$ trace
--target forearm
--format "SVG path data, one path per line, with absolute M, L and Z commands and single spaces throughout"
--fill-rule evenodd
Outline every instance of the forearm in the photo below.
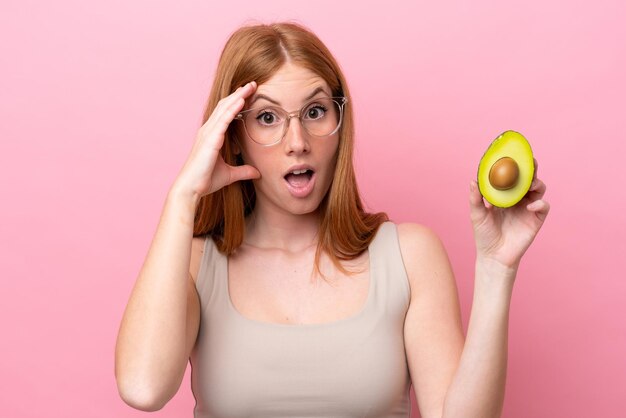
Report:
M 516 270 L 504 268 L 500 265 L 482 260 L 476 260 L 474 295 L 467 335 L 459 365 L 445 399 L 443 417 L 447 418 L 458 417 L 500 417 L 504 398 L 507 364 L 508 330 L 509 310 Z
M 193 232 L 193 222 L 195 209 L 194 202 L 170 190 L 166 200 L 156 232 L 128 302 L 119 331 L 116 349 L 116 376 L 121 393 L 139 404 L 149 404 L 154 397 L 173 391 L 175 383 L 181 379 L 187 363 L 185 342 L 188 276 Z

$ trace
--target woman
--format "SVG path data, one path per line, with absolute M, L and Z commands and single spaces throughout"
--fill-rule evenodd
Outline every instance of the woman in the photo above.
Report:
M 285 416 L 372 417 L 408 417 L 410 413 L 409 388 L 412 382 L 422 417 L 498 417 L 502 408 L 506 370 L 508 313 L 515 276 L 521 258 L 544 222 L 550 206 L 542 199 L 546 186 L 536 177 L 527 196 L 516 206 L 502 211 L 484 203 L 474 181 L 470 186 L 470 209 L 476 244 L 475 294 L 466 341 L 463 334 L 456 285 L 445 250 L 435 234 L 421 225 L 388 223 L 385 213 L 365 214 L 357 189 L 352 163 L 353 119 L 348 86 L 333 56 L 314 34 L 298 25 L 286 23 L 241 28 L 230 37 L 221 56 L 203 124 L 187 160 L 170 189 L 156 233 L 124 314 L 116 346 L 116 376 L 121 397 L 132 407 L 149 411 L 161 409 L 178 390 L 189 358 L 192 365 L 192 388 L 196 398 L 195 417 Z

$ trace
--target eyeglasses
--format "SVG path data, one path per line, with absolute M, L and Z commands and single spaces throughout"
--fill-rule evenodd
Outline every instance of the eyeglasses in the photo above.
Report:
M 281 142 L 287 131 L 290 119 L 294 117 L 298 118 L 305 131 L 310 135 L 316 137 L 324 137 L 332 135 L 337 132 L 342 123 L 344 106 L 348 100 L 344 97 L 322 97 L 311 100 L 299 110 L 290 113 L 277 106 L 262 106 L 243 111 L 236 115 L 235 120 L 241 121 L 248 136 L 255 142 L 264 146 L 270 146 Z

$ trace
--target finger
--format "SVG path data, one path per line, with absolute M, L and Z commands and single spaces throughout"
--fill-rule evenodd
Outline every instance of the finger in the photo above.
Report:
M 223 119 L 230 117 L 231 122 L 237 112 L 239 112 L 245 103 L 245 98 L 252 94 L 256 89 L 257 85 L 255 81 L 251 81 L 243 86 L 238 87 L 234 92 L 220 100 L 205 124 L 208 130 L 217 125 L 223 126 Z M 232 110 L 236 108 L 236 112 Z
M 529 193 L 532 193 L 533 196 L 533 200 L 541 199 L 544 195 L 546 191 L 546 186 L 544 182 L 539 179 L 534 179 L 529 189 Z
M 546 218 L 550 210 L 550 206 L 548 202 L 540 199 L 531 203 L 526 206 L 527 210 L 534 212 L 540 221 L 543 222 Z
M 470 215 L 473 221 L 482 219 L 486 216 L 487 212 L 487 208 L 486 208 L 481 194 L 478 185 L 476 181 L 472 180 L 470 183 L 470 193 L 469 197 L 470 205 Z
M 533 157 L 534 166 L 533 179 L 534 181 L 537 177 L 538 167 L 538 163 L 537 159 Z
M 243 97 L 243 98 L 247 97 L 251 94 L 256 90 L 257 85 L 255 81 L 250 81 L 244 85 L 237 88 L 229 97 Z
M 256 87 L 256 82 L 252 81 L 238 88 L 232 93 L 219 101 L 216 107 L 215 112 L 219 115 L 221 111 L 227 111 L 234 106 L 241 108 L 240 103 L 243 99 L 245 104 L 245 99 L 249 96 L 255 91 Z
M 237 89 L 238 90 L 231 94 L 232 95 L 238 94 L 241 97 L 245 98 L 251 95 L 256 89 L 257 85 L 255 81 L 251 81 Z
M 223 109 L 217 114 L 214 126 L 217 130 L 222 136 L 227 130 L 229 125 L 231 124 L 243 107 L 245 103 L 245 98 L 239 97 L 236 101 L 232 102 L 229 106 Z
M 241 90 L 232 94 L 220 102 L 220 106 L 216 109 L 210 119 L 214 122 L 206 128 L 212 132 L 216 132 L 221 136 L 225 133 L 230 125 L 244 106 L 246 97 L 253 93 L 256 87 L 256 82 L 252 81 L 241 87 Z
M 227 185 L 238 181 L 245 180 L 260 178 L 261 176 L 260 172 L 254 167 L 249 165 L 243 165 L 239 166 L 229 166 L 229 181 Z
M 232 100 L 236 100 L 241 97 L 245 98 L 251 94 L 256 90 L 257 85 L 255 81 L 250 81 L 244 85 L 240 86 L 233 92 L 221 100 L 223 104 L 228 106 Z

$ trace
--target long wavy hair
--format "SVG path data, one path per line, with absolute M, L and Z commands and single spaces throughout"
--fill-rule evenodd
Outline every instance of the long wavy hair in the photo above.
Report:
M 333 96 L 343 96 L 349 99 L 345 108 L 343 122 L 339 132 L 339 141 L 336 168 L 329 190 L 320 204 L 320 221 L 317 248 L 315 258 L 315 271 L 324 277 L 319 268 L 321 253 L 326 253 L 338 269 L 347 274 L 355 273 L 343 267 L 341 260 L 352 260 L 364 252 L 374 237 L 380 225 L 389 218 L 385 213 L 367 213 L 364 209 L 357 187 L 353 163 L 354 124 L 351 99 L 347 84 L 338 64 L 328 49 L 313 32 L 300 24 L 289 22 L 267 24 L 260 24 L 241 27 L 232 34 L 222 52 L 204 114 L 203 123 L 207 121 L 220 100 L 230 94 L 238 87 L 254 80 L 260 85 L 268 80 L 288 61 L 310 70 L 323 78 L 331 89 Z M 253 209 L 255 204 L 255 191 L 251 180 L 234 183 L 200 199 L 195 215 L 194 226 L 194 236 L 209 234 L 221 252 L 229 256 L 242 244 L 244 236 L 245 218 Z M 236 154 L 236 130 L 234 122 L 227 131 L 221 154 L 227 164 L 239 166 L 243 163 L 240 156 Z

